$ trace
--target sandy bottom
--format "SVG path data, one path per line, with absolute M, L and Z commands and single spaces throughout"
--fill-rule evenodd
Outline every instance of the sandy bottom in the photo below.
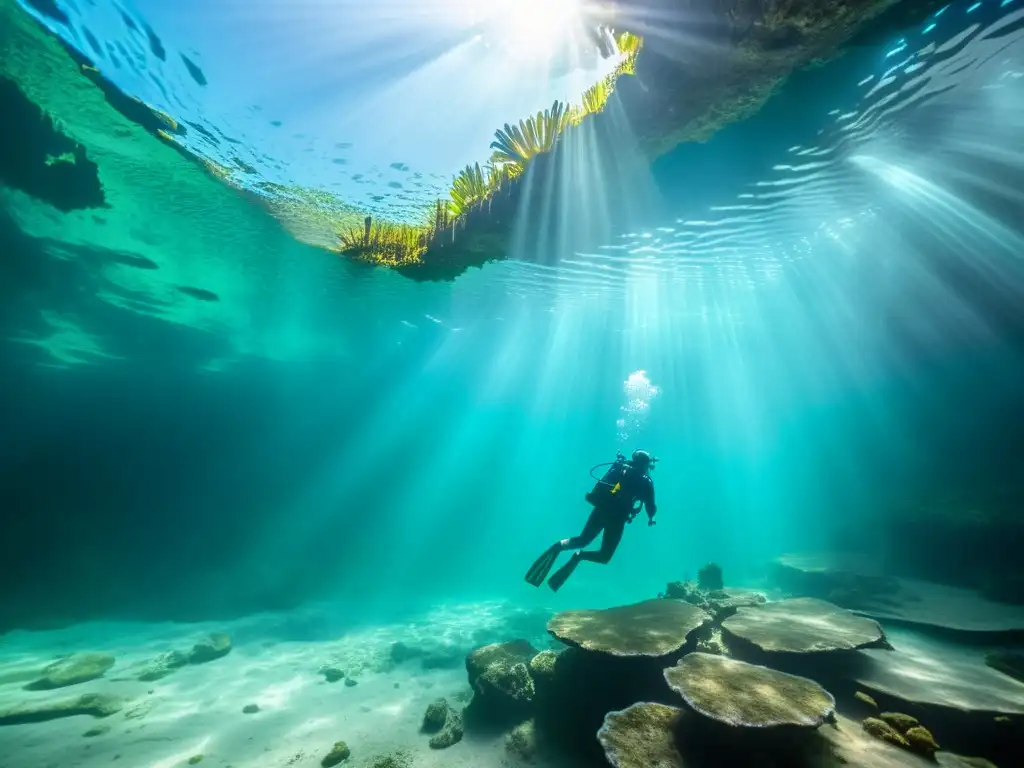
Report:
M 317 767 L 336 741 L 345 740 L 353 753 L 345 766 L 368 766 L 377 755 L 405 749 L 411 768 L 485 768 L 517 764 L 505 752 L 503 737 L 474 738 L 468 734 L 462 742 L 445 750 L 433 750 L 419 728 L 427 705 L 440 696 L 459 708 L 470 696 L 464 664 L 464 652 L 478 644 L 525 636 L 541 648 L 548 647 L 542 616 L 525 615 L 508 606 L 485 604 L 446 608 L 407 623 L 349 631 L 333 640 L 288 640 L 281 635 L 309 634 L 309 623 L 279 616 L 210 625 L 89 625 L 56 632 L 16 633 L 0 639 L 0 711 L 24 704 L 90 693 L 114 694 L 128 700 L 123 711 L 104 719 L 80 716 L 40 723 L 0 727 L 0 768 L 110 768 L 175 768 L 202 754 L 201 766 L 215 768 Z M 115 655 L 118 663 L 101 679 L 50 692 L 25 691 L 24 685 L 54 657 L 77 651 L 104 651 Z M 230 655 L 206 664 L 187 666 L 156 682 L 138 682 L 139 669 L 161 652 L 186 649 L 211 631 L 227 632 L 235 641 Z M 425 652 L 430 663 L 420 657 L 394 664 L 390 659 L 392 644 L 398 641 Z M 325 663 L 338 666 L 359 682 L 354 686 L 328 682 L 318 672 Z M 94 726 L 110 727 L 102 736 L 83 736 Z M 250 703 L 260 707 L 255 715 L 242 712 Z M 331 633 L 321 620 L 317 632 Z

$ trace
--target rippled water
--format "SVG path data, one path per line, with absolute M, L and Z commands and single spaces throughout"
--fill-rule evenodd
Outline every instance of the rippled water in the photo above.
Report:
M 354 285 L 382 323 L 437 324 L 457 330 L 504 319 L 509 312 L 493 308 L 495 291 L 548 311 L 601 307 L 611 296 L 627 303 L 627 317 L 656 307 L 660 319 L 683 317 L 732 329 L 757 318 L 764 302 L 785 302 L 814 271 L 828 273 L 834 295 L 819 289 L 807 301 L 828 303 L 857 284 L 874 293 L 898 294 L 912 254 L 931 250 L 930 237 L 971 250 L 977 269 L 989 270 L 985 281 L 1009 296 L 1022 285 L 1014 263 L 1024 251 L 1019 221 L 1024 123 L 1024 8 L 1012 0 L 953 4 L 900 39 L 854 48 L 822 67 L 799 73 L 755 118 L 725 128 L 707 144 L 685 145 L 642 172 L 659 200 L 631 231 L 611 233 L 605 246 L 584 253 L 562 252 L 556 261 L 534 259 L 527 245 L 506 261 L 469 272 L 450 287 L 407 286 L 382 276 L 334 275 L 329 280 L 345 293 Z M 451 174 L 487 146 L 495 115 L 583 86 L 597 69 L 556 78 L 542 95 L 529 87 L 505 93 L 472 111 L 461 98 L 459 118 L 438 118 L 427 102 L 408 102 L 430 68 L 460 69 L 457 59 L 479 41 L 470 24 L 429 25 L 430 7 L 417 14 L 342 4 L 326 17 L 314 2 L 279 11 L 228 3 L 203 13 L 143 2 L 144 13 L 110 2 L 63 4 L 67 24 L 29 10 L 87 54 L 122 88 L 173 115 L 189 129 L 182 143 L 231 171 L 236 184 L 263 194 L 267 183 L 322 189 L 361 212 L 410 217 L 445 190 Z M 213 285 L 220 270 L 242 281 L 231 263 L 210 263 L 219 247 L 210 245 L 203 263 L 209 290 L 223 299 L 216 318 L 185 320 L 190 325 L 239 328 L 236 319 L 223 317 L 228 291 Z M 124 280 L 100 297 L 132 311 L 163 312 L 139 295 L 141 276 L 130 278 L 131 299 L 120 296 Z M 284 217 L 293 235 L 319 245 L 332 244 L 330 227 L 298 225 Z M 331 58 L 331 46 L 350 28 L 359 28 L 349 59 Z M 562 181 L 564 194 L 613 182 L 599 171 L 593 179 Z M 419 48 L 397 52 L 384 46 L 417 29 L 423 31 Z M 389 78 L 402 85 L 385 88 L 388 103 L 374 113 L 371 93 Z M 177 48 L 168 40 L 191 34 L 216 49 Z M 272 277 L 263 276 L 254 292 L 271 289 Z M 348 296 L 349 309 L 359 316 L 359 300 Z M 412 295 L 424 312 L 407 312 Z M 278 119 L 277 111 L 289 112 L 293 125 Z M 393 147 L 419 148 L 413 158 Z M 303 42 L 282 50 L 285 38 Z

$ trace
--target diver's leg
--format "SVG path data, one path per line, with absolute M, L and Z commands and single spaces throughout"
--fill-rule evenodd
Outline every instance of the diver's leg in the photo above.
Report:
M 600 549 L 596 552 L 590 551 L 579 552 L 579 556 L 581 560 L 603 564 L 608 564 L 622 538 L 626 521 L 621 519 L 605 525 Z
M 576 549 L 580 549 L 590 544 L 602 530 L 605 524 L 604 517 L 596 506 L 592 511 L 583 529 L 579 535 L 568 539 L 565 539 L 560 542 L 562 550 Z

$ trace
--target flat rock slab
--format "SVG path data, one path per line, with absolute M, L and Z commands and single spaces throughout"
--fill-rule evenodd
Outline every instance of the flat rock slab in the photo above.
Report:
M 784 725 L 816 728 L 834 717 L 835 703 L 833 696 L 812 680 L 714 654 L 694 653 L 686 656 L 674 667 L 664 672 L 668 685 L 681 696 L 691 709 L 706 717 L 728 725 L 743 728 L 763 728 Z
M 959 632 L 1000 633 L 1024 632 L 1024 606 L 994 602 L 972 590 L 913 579 L 883 576 L 877 563 L 865 558 L 852 555 L 825 555 L 803 554 L 779 557 L 774 563 L 776 573 L 785 588 L 802 591 L 809 596 L 827 598 L 831 595 L 841 605 L 871 618 L 932 627 Z
M 691 709 L 715 721 L 739 728 L 767 728 L 777 726 L 794 726 L 816 728 L 834 717 L 835 701 L 831 694 L 812 680 L 722 656 L 702 653 L 687 654 L 676 666 L 664 671 L 665 679 L 671 688 L 680 695 Z
M 878 619 L 933 627 L 961 632 L 994 633 L 1024 632 L 1024 606 L 999 603 L 987 599 L 975 591 L 918 580 L 898 579 L 900 590 L 883 601 L 869 603 L 857 609 L 858 613 Z
M 45 668 L 40 678 L 25 687 L 32 690 L 50 690 L 74 685 L 94 680 L 103 676 L 115 663 L 114 656 L 103 653 L 79 653 L 61 659 Z
M 608 713 L 597 735 L 609 764 L 617 768 L 685 768 L 685 763 L 675 743 L 675 724 L 683 714 L 679 708 L 653 703 L 637 703 L 623 710 Z
M 26 704 L 9 709 L 0 711 L 0 725 L 17 725 L 42 722 L 63 718 L 84 715 L 100 718 L 115 714 L 123 708 L 123 701 L 117 697 L 99 694 L 86 694 L 80 696 Z
M 728 639 L 735 638 L 751 643 L 762 651 L 774 653 L 817 653 L 859 649 L 869 646 L 885 646 L 885 635 L 879 624 L 872 619 L 860 616 L 827 602 L 813 598 L 797 598 L 737 609 L 736 614 L 722 622 L 722 628 Z
M 676 653 L 684 647 L 690 634 L 710 621 L 710 616 L 699 607 L 674 599 L 654 599 L 634 604 L 601 610 L 577 610 L 558 613 L 547 624 L 548 632 L 562 642 L 586 650 L 624 657 L 640 656 L 658 658 Z
M 889 634 L 896 651 L 860 650 L 863 662 L 853 676 L 859 685 L 870 692 L 891 696 L 909 703 L 997 715 L 1024 715 L 1024 684 L 985 665 L 983 650 L 963 646 L 944 640 L 927 637 L 911 630 L 894 630 Z

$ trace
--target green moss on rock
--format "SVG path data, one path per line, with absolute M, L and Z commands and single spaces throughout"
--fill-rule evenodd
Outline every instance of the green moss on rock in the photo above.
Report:
M 352 754 L 345 741 L 338 741 L 333 746 L 331 750 L 321 761 L 322 768 L 333 768 L 349 758 Z
M 919 721 L 915 717 L 901 713 L 896 713 L 884 712 L 878 715 L 878 719 L 882 720 L 904 735 L 910 729 L 920 725 Z
M 720 656 L 703 653 L 693 653 L 684 657 L 675 667 L 665 670 L 664 675 L 670 687 L 680 695 L 691 709 L 707 718 L 730 726 L 744 728 L 760 728 L 782 726 L 815 728 L 835 718 L 835 702 L 832 696 L 814 680 Z
M 99 694 L 86 694 L 81 696 L 51 701 L 28 704 L 0 711 L 0 725 L 17 725 L 48 721 L 73 716 L 86 715 L 98 718 L 108 717 L 120 711 L 123 707 L 123 700 L 115 696 Z
M 60 660 L 46 667 L 41 678 L 27 685 L 25 689 L 34 690 L 50 690 L 74 685 L 94 680 L 103 676 L 115 663 L 115 659 L 112 655 L 104 653 L 78 653 Z
M 444 749 L 453 746 L 462 740 L 464 733 L 463 719 L 460 713 L 454 710 L 448 710 L 444 727 L 442 731 L 434 735 L 429 741 L 429 745 L 431 749 Z
M 505 739 L 505 749 L 508 754 L 517 759 L 527 762 L 532 762 L 536 757 L 538 748 L 536 728 L 533 719 L 518 725 L 509 732 Z
M 876 718 L 866 718 L 862 723 L 862 727 L 867 733 L 876 738 L 892 745 L 905 748 L 909 748 L 909 743 L 904 736 L 883 720 Z
M 909 743 L 911 749 L 916 752 L 930 758 L 934 756 L 939 747 L 930 731 L 922 726 L 913 726 L 904 733 L 904 736 Z
M 441 730 L 444 727 L 449 715 L 449 706 L 446 699 L 440 698 L 429 704 L 424 715 L 422 725 L 422 730 L 427 733 L 434 733 Z
M 224 633 L 213 633 L 203 640 L 195 644 L 188 657 L 189 664 L 203 664 L 224 657 L 233 649 L 230 637 Z
M 138 680 L 149 682 L 157 681 L 171 674 L 189 663 L 189 656 L 179 651 L 170 651 L 160 655 L 150 662 L 147 666 L 138 676 Z
M 674 732 L 682 713 L 680 709 L 656 703 L 639 703 L 622 710 L 608 713 L 598 733 L 598 738 L 609 764 L 615 768 L 684 768 L 684 762 L 675 741 Z

